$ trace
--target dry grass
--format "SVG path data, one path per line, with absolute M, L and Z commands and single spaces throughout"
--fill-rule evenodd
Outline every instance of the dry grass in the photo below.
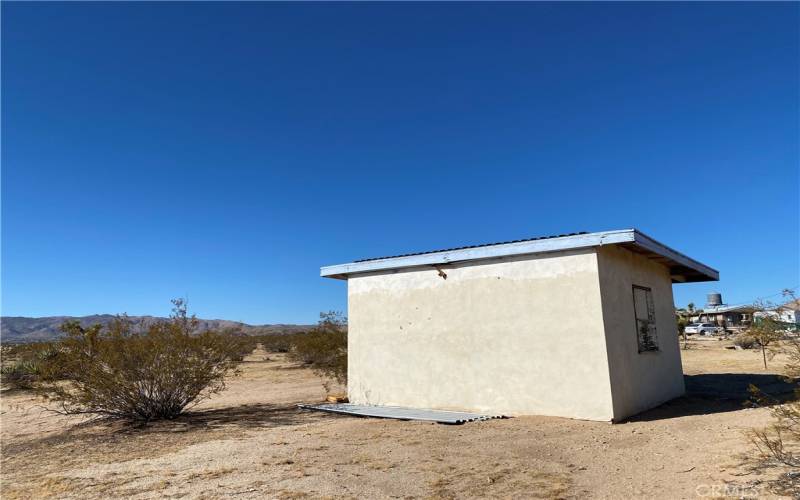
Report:
M 694 498 L 699 486 L 753 481 L 738 456 L 750 448 L 744 431 L 764 424 L 770 419 L 766 410 L 743 408 L 739 385 L 754 378 L 767 383 L 772 376 L 758 369 L 758 352 L 722 350 L 722 343 L 698 343 L 684 353 L 684 366 L 695 395 L 672 402 L 619 425 L 542 417 L 525 417 L 455 426 L 344 417 L 297 411 L 294 403 L 323 400 L 325 393 L 320 380 L 307 369 L 296 368 L 280 354 L 253 353 L 226 391 L 188 415 L 169 422 L 135 428 L 59 416 L 40 411 L 30 393 L 2 394 L 2 498 L 166 498 L 377 498 L 400 497 L 441 498 L 520 498 L 635 497 Z M 723 388 L 729 392 L 724 399 L 712 395 Z M 780 368 L 780 359 L 770 366 Z

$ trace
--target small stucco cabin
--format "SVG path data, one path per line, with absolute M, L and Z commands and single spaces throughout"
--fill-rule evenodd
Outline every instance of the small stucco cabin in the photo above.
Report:
M 718 272 L 660 243 L 634 229 L 591 233 L 580 233 L 366 260 L 321 268 L 321 276 L 347 280 L 349 329 L 348 348 L 348 397 L 355 404 L 485 412 L 510 415 L 549 415 L 601 421 L 618 421 L 684 394 L 684 386 L 672 294 L 672 283 L 719 280 Z

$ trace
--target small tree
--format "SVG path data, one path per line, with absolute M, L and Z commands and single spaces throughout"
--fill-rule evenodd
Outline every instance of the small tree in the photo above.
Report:
M 773 342 L 777 342 L 784 336 L 782 331 L 783 327 L 778 316 L 774 312 L 775 306 L 769 302 L 759 301 L 754 304 L 755 311 L 761 313 L 757 318 L 754 312 L 754 319 L 746 334 L 753 339 L 759 344 L 762 354 L 764 369 L 767 370 L 767 349 Z
M 59 403 L 59 412 L 70 414 L 89 414 L 138 421 L 146 421 L 174 418 L 187 408 L 223 389 L 225 376 L 236 366 L 236 360 L 241 358 L 242 343 L 233 335 L 208 332 L 195 335 L 198 323 L 194 316 L 188 317 L 185 300 L 173 300 L 174 308 L 171 318 L 137 326 L 125 316 L 120 316 L 104 330 L 100 324 L 85 328 L 76 321 L 66 322 L 61 328 L 67 335 L 60 343 L 61 354 L 57 363 L 45 364 L 42 368 L 42 383 L 39 389 L 49 398 Z M 70 381 L 66 384 L 56 382 L 56 373 Z

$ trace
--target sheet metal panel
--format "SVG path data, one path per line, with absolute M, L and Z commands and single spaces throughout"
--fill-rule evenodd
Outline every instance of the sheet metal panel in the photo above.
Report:
M 384 270 L 446 264 L 520 255 L 533 254 L 592 247 L 605 244 L 634 243 L 634 230 L 623 230 L 598 233 L 583 233 L 539 239 L 520 240 L 516 242 L 473 246 L 460 249 L 428 252 L 405 256 L 373 259 L 322 267 L 320 271 L 320 276 L 343 279 L 352 274 Z
M 379 271 L 430 266 L 531 254 L 545 253 L 615 244 L 637 251 L 675 270 L 676 282 L 715 281 L 719 279 L 718 271 L 664 245 L 635 229 L 620 230 L 589 233 L 578 233 L 464 247 L 361 260 L 350 263 L 321 267 L 320 276 L 338 279 L 347 279 L 349 275 Z
M 297 405 L 303 409 L 319 411 L 363 417 L 385 418 L 403 420 L 431 421 L 444 424 L 457 425 L 469 422 L 501 418 L 507 418 L 502 415 L 489 415 L 476 413 L 423 409 L 408 408 L 387 406 L 371 406 L 346 403 L 335 403 L 337 404 Z

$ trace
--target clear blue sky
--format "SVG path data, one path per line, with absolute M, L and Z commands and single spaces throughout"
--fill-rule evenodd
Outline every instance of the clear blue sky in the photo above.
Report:
M 167 314 L 171 297 L 186 296 L 198 316 L 262 323 L 315 321 L 320 310 L 346 309 L 346 283 L 318 278 L 319 267 L 361 258 L 558 233 L 634 227 L 721 271 L 721 282 L 675 286 L 676 304 L 703 303 L 706 292 L 721 291 L 726 302 L 743 302 L 799 284 L 799 5 L 728 3 L 285 4 L 265 3 L 2 3 L 2 314 L 31 316 L 92 313 Z

